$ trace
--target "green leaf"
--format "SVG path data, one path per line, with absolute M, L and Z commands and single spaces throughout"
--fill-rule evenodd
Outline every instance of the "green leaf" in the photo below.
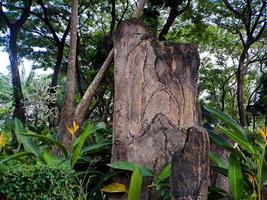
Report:
M 96 130 L 96 129 L 92 124 L 88 124 L 85 128 L 84 130 L 81 134 L 76 140 L 74 143 L 73 147 L 73 151 L 71 161 L 71 167 L 73 168 L 79 157 L 81 153 L 81 150 L 85 141 L 87 137 L 93 134 Z
M 93 144 L 84 148 L 83 147 L 82 154 L 87 153 L 93 153 L 98 150 L 102 148 L 107 147 L 112 145 L 112 142 L 104 142 L 106 143 Z
M 221 120 L 229 127 L 234 130 L 237 134 L 241 135 L 246 138 L 246 134 L 245 134 L 243 129 L 238 125 L 239 124 L 227 115 L 219 110 L 216 109 L 208 106 L 204 106 L 205 109 Z
M 219 125 L 219 129 L 226 135 L 231 139 L 236 142 L 243 148 L 247 150 L 249 152 L 253 154 L 255 153 L 255 151 L 251 144 L 250 144 L 248 140 L 247 140 L 243 137 L 242 136 L 235 133 L 234 133 L 228 129 L 224 127 L 220 126 Z
M 23 146 L 25 151 L 27 152 L 31 152 L 32 153 L 36 156 L 38 160 L 42 159 L 42 155 L 41 150 L 38 145 L 31 140 L 31 139 L 24 136 L 21 134 L 24 133 L 26 131 L 27 131 L 23 126 L 19 119 L 15 118 L 15 133 L 18 140 Z
M 163 181 L 168 178 L 170 177 L 171 173 L 171 163 L 170 163 L 164 167 L 160 174 L 157 178 L 159 181 Z
M 124 184 L 118 183 L 112 183 L 110 184 L 105 186 L 100 190 L 103 192 L 112 193 L 116 193 L 127 192 L 126 187 Z
M 228 173 L 228 169 L 226 168 L 214 166 L 209 167 L 214 171 L 219 173 L 227 177 Z
M 111 167 L 111 168 L 123 170 L 130 171 L 134 171 L 135 167 L 138 166 L 140 168 L 142 176 L 153 176 L 153 172 L 149 169 L 145 167 L 142 167 L 136 164 L 129 162 L 115 162 L 107 165 Z
M 42 154 L 42 156 L 47 165 L 52 166 L 57 166 L 63 163 L 64 161 L 61 157 L 55 156 L 49 153 L 48 149 L 45 149 Z
M 140 197 L 142 185 L 142 176 L 140 170 L 141 169 L 137 166 L 136 165 L 132 174 L 130 183 L 128 196 L 128 200 L 140 200 Z
M 0 164 L 2 164 L 11 160 L 19 158 L 25 156 L 30 156 L 35 155 L 33 153 L 29 152 L 20 152 L 9 156 L 6 156 L 4 159 L 0 160 Z
M 233 145 L 229 142 L 226 140 L 221 136 L 212 130 L 209 130 L 208 128 L 208 133 L 211 141 L 213 142 L 217 145 L 230 151 L 230 152 L 235 154 L 241 158 L 245 160 L 246 160 L 246 158 L 244 154 L 238 149 L 235 149 Z
M 228 179 L 229 184 L 232 192 L 233 192 L 235 200 L 240 200 L 243 194 L 244 189 L 243 182 L 243 178 L 239 161 L 237 157 L 233 154 L 230 154 L 229 162 Z
M 60 149 L 61 149 L 65 157 L 68 158 L 68 153 L 65 147 L 61 143 L 54 139 L 46 136 L 41 135 L 31 132 L 27 133 L 21 134 L 25 136 L 35 137 L 40 139 L 49 141 L 58 146 L 59 148 Z
M 227 168 L 227 166 L 224 161 L 225 160 L 223 160 L 216 154 L 210 151 L 208 154 L 209 159 L 219 167 L 226 168 Z

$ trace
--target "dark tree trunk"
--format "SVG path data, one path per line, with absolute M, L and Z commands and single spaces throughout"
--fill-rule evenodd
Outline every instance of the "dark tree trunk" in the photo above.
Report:
M 23 97 L 19 72 L 17 57 L 17 37 L 18 31 L 19 29 L 14 25 L 13 24 L 10 28 L 10 39 L 9 43 L 10 51 L 10 57 L 11 69 L 12 79 L 13 91 L 15 106 L 13 113 L 13 118 L 17 118 L 21 120 L 24 124 L 26 119 L 25 116 L 25 110 L 23 101 Z
M 174 152 L 183 148 L 186 140 L 186 135 L 182 130 L 198 125 L 197 86 L 197 73 L 199 62 L 199 56 L 196 48 L 189 44 L 175 44 L 164 42 L 159 42 L 155 36 L 144 26 L 137 20 L 133 19 L 122 23 L 115 34 L 114 50 L 115 82 L 115 102 L 113 126 L 113 138 L 112 161 L 130 161 L 152 169 L 155 174 L 159 174 L 163 167 L 171 162 Z M 152 183 L 150 179 L 145 179 L 141 199 L 144 200 L 155 200 L 160 199 L 159 195 L 153 189 L 147 186 Z M 206 161 L 208 164 L 208 159 L 206 156 Z
M 70 38 L 70 45 L 68 63 L 68 67 L 66 85 L 64 98 L 62 107 L 61 109 L 59 127 L 59 136 L 58 134 L 59 141 L 65 145 L 68 150 L 70 150 L 71 149 L 72 137 L 68 132 L 66 126 L 72 126 L 74 120 L 74 106 L 75 84 L 75 80 L 76 66 L 75 68 L 76 60 L 76 56 L 77 36 L 78 14 L 78 0 L 73 0 L 72 2 L 71 13 Z M 53 151 L 57 154 L 59 154 L 58 148 Z
M 62 63 L 64 52 L 64 43 L 59 42 L 57 43 L 57 47 L 58 51 L 57 52 L 56 63 L 54 67 L 53 75 L 52 76 L 52 80 L 51 84 L 52 92 L 54 92 L 54 88 L 56 87 L 58 83 L 58 79 L 61 65 Z
M 244 93 L 243 89 L 244 85 L 244 79 L 246 72 L 245 60 L 247 52 L 246 48 L 245 48 L 242 53 L 240 57 L 239 64 L 237 72 L 237 99 L 238 107 L 240 122 L 240 126 L 244 128 L 245 127 L 247 126 L 246 117 L 246 113 L 244 105 Z
M 179 14 L 178 10 L 178 6 L 174 6 L 176 7 L 171 8 L 170 13 L 165 24 L 158 37 L 159 39 L 159 40 L 163 41 L 166 40 L 165 37 L 169 31 L 170 27 L 174 24 L 173 23 L 178 15 Z

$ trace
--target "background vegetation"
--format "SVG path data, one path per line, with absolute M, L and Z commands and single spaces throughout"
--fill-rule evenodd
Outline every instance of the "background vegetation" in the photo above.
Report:
M 115 185 L 115 192 L 128 192 L 128 197 L 134 199 L 138 198 L 142 177 L 153 176 L 153 185 L 161 194 L 164 199 L 171 199 L 168 181 L 170 170 L 168 166 L 159 174 L 153 174 L 148 170 L 130 163 L 118 163 L 109 167 L 111 151 L 114 91 L 114 83 L 113 66 L 111 62 L 100 84 L 96 87 L 81 119 L 76 122 L 76 113 L 83 98 L 113 46 L 112 36 L 117 27 L 122 21 L 131 17 L 137 2 L 125 0 L 91 1 L 47 0 L 0 0 L 0 44 L 10 56 L 9 74 L 0 73 L 0 165 L 1 169 L 0 180 L 9 184 L 0 185 L 0 193 L 7 199 L 31 198 L 48 186 L 50 193 L 43 192 L 43 199 L 65 199 L 57 196 L 64 190 L 66 199 L 78 198 L 85 199 L 107 199 L 107 192 L 112 192 L 112 187 L 105 188 L 116 174 L 132 172 L 131 188 Z M 162 41 L 193 43 L 198 47 L 201 59 L 199 71 L 199 101 L 202 106 L 203 124 L 209 131 L 212 145 L 226 149 L 210 153 L 214 172 L 228 178 L 230 190 L 214 183 L 210 189 L 209 199 L 227 198 L 232 199 L 259 199 L 266 194 L 266 177 L 267 171 L 265 155 L 267 114 L 267 50 L 266 46 L 267 36 L 266 0 L 148 0 L 140 18 Z M 74 12 L 73 2 L 78 3 L 77 21 L 76 40 L 76 62 L 70 68 L 69 53 L 74 28 L 71 24 L 71 16 Z M 74 86 L 71 107 L 64 103 L 70 93 L 65 87 L 67 81 Z M 24 58 L 33 62 L 31 71 L 28 75 L 20 64 Z M 36 74 L 37 69 L 53 71 L 48 75 Z M 65 109 L 71 111 L 66 120 L 62 122 Z M 71 80 L 67 69 L 73 69 L 75 73 Z M 34 176 L 39 177 L 33 182 L 27 182 Z M 21 184 L 25 186 L 28 190 L 20 189 Z M 66 134 L 65 140 L 60 138 Z M 226 155 L 227 159 L 222 159 Z

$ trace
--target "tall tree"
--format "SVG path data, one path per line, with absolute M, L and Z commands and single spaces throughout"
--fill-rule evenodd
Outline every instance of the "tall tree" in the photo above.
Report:
M 13 92 L 15 104 L 15 108 L 13 114 L 13 118 L 17 117 L 19 119 L 23 122 L 25 122 L 26 118 L 25 117 L 25 110 L 23 100 L 23 95 L 22 93 L 20 77 L 18 65 L 17 48 L 17 40 L 18 34 L 21 28 L 24 24 L 28 18 L 30 14 L 31 4 L 32 6 L 32 0 L 26 0 L 28 1 L 23 1 L 23 8 L 22 13 L 19 17 L 19 18 L 14 20 L 14 21 L 9 19 L 8 15 L 4 12 L 3 7 L 3 3 L 1 0 L 0 5 L 0 15 L 3 20 L 8 28 L 9 30 L 9 55 L 11 66 L 12 82 L 13 88 Z M 8 9 L 8 5 L 6 5 L 4 9 Z
M 227 0 L 223 0 L 224 3 L 228 11 L 230 11 L 234 14 L 235 18 L 232 25 L 225 21 L 221 23 L 223 26 L 233 33 L 239 35 L 243 47 L 239 59 L 237 73 L 237 97 L 239 116 L 240 120 L 240 124 L 243 128 L 247 126 L 246 115 L 244 104 L 244 79 L 248 69 L 250 58 L 249 53 L 251 46 L 260 40 L 263 34 L 266 29 L 267 21 L 265 11 L 266 13 L 266 0 L 260 0 L 252 1 L 248 0 L 244 2 L 243 1 L 235 0 L 231 1 Z
M 66 147 L 69 148 L 72 141 L 71 139 L 71 135 L 67 133 L 67 127 L 65 126 L 71 126 L 74 119 L 73 117 L 74 111 L 74 105 L 75 83 L 75 79 L 76 68 L 75 66 L 76 62 L 76 58 L 77 36 L 78 14 L 78 0 L 73 0 L 72 3 L 71 10 L 70 39 L 70 45 L 68 63 L 67 76 L 66 83 L 65 94 L 61 111 L 60 115 L 59 130 L 59 140 L 63 142 L 62 143 L 66 144 Z

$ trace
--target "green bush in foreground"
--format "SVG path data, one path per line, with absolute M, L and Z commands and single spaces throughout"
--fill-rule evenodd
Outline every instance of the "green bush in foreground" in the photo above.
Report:
M 73 171 L 71 170 L 53 167 L 50 167 L 46 165 L 29 165 L 1 166 L 0 164 L 0 199 L 2 200 L 6 199 L 19 200 L 27 199 L 58 200 L 62 200 L 66 199 L 70 200 L 75 199 L 76 193 L 74 188 L 74 184 L 75 184 Z

